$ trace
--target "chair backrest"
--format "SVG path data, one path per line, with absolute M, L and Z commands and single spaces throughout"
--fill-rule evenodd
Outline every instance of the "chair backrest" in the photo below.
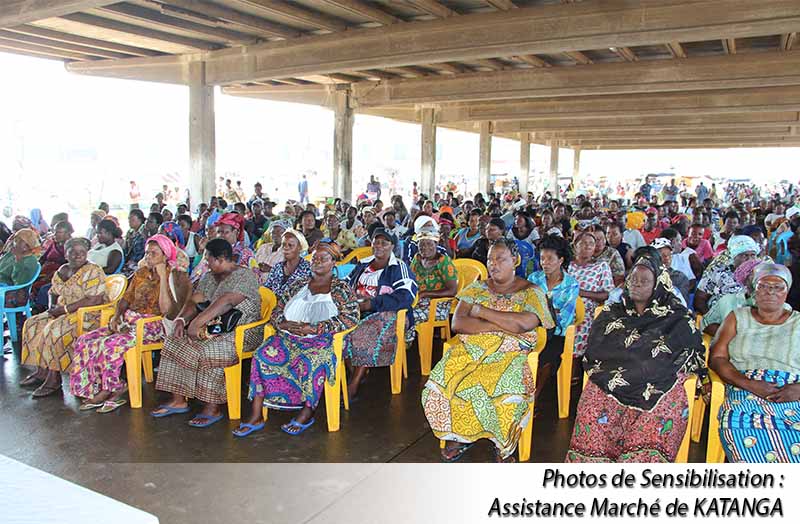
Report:
M 126 289 L 128 282 L 124 275 L 108 275 L 105 281 L 106 289 L 106 293 L 109 303 L 115 303 L 120 300 Z
M 273 291 L 263 286 L 259 288 L 261 300 L 261 317 L 262 319 L 270 317 L 272 312 L 275 307 L 277 303 L 277 298 Z
M 460 258 L 453 260 L 453 262 L 460 276 L 461 272 L 473 271 L 479 275 L 476 280 L 486 280 L 488 277 L 488 271 L 485 265 L 479 261 L 467 258 Z
M 125 262 L 125 260 L 124 253 L 121 253 L 121 259 L 119 264 L 113 274 L 116 275 L 116 274 L 120 274 L 124 266 Z
M 340 279 L 347 279 L 355 267 L 356 264 L 348 263 L 346 264 L 342 264 L 334 266 L 333 270 L 334 276 Z
M 581 297 L 578 297 L 576 302 L 575 313 L 575 318 L 573 324 L 576 326 L 580 325 L 583 321 L 585 317 L 585 305 Z
M 530 260 L 534 259 L 535 255 L 535 252 L 532 245 L 524 241 L 516 240 L 515 242 L 519 250 L 521 261 L 515 272 L 519 276 L 525 278 L 528 274 L 527 270 Z
M 355 260 L 357 262 L 361 259 L 372 255 L 372 247 L 361 247 L 353 250 L 338 263 L 338 265 L 343 265 Z
M 603 309 L 603 305 L 600 305 L 596 307 L 593 314 L 595 319 L 599 316 Z

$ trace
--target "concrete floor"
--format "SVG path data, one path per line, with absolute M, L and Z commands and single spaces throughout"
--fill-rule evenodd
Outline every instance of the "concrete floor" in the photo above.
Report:
M 147 415 L 157 404 L 158 395 L 151 384 L 145 384 L 143 409 L 133 410 L 127 405 L 109 415 L 78 412 L 79 401 L 67 393 L 38 400 L 31 399 L 30 390 L 17 386 L 26 373 L 19 365 L 19 347 L 7 344 L 5 357 L 0 365 L 0 453 L 160 516 L 163 522 L 198 522 L 187 508 L 201 502 L 205 489 L 218 489 L 220 478 L 187 478 L 184 468 L 200 463 L 439 463 L 439 446 L 429 429 L 420 404 L 420 394 L 424 381 L 419 373 L 419 357 L 415 346 L 409 348 L 409 376 L 400 395 L 391 395 L 387 368 L 372 370 L 350 412 L 342 411 L 340 432 L 328 433 L 325 421 L 324 400 L 317 413 L 318 422 L 300 437 L 292 438 L 280 431 L 279 426 L 291 418 L 291 413 L 271 412 L 267 428 L 245 439 L 234 438 L 230 432 L 239 424 L 226 419 L 207 429 L 190 428 L 186 423 L 192 416 L 182 415 L 156 420 Z M 542 413 L 535 419 L 532 462 L 562 462 L 569 443 L 574 418 L 559 421 L 556 417 L 555 390 L 552 382 L 540 397 Z M 490 444 L 474 446 L 463 458 L 461 462 L 488 462 L 491 456 Z M 355 477 L 342 481 L 337 489 L 350 490 L 358 478 L 367 479 L 372 469 L 365 466 L 354 470 Z M 240 469 L 216 466 L 232 485 L 242 484 Z M 703 462 L 705 446 L 705 435 L 700 445 L 692 444 L 690 462 Z M 153 486 L 167 484 L 176 490 L 167 502 Z M 298 474 L 305 469 L 273 466 L 269 471 Z M 315 502 L 306 509 L 312 517 L 320 511 Z M 440 344 L 437 340 L 434 351 L 434 362 L 440 356 Z M 287 522 L 300 522 L 297 515 L 286 514 Z M 573 393 L 573 415 L 578 397 L 577 388 Z M 263 521 L 255 511 L 253 522 Z M 266 483 L 278 481 L 267 474 Z M 212 505 L 206 511 L 222 511 Z M 226 521 L 225 513 L 217 513 L 222 521 Z M 263 522 L 278 522 L 284 519 L 267 519 Z M 301 490 L 297 495 L 305 498 L 308 494 Z M 185 502 L 176 504 L 175 497 Z

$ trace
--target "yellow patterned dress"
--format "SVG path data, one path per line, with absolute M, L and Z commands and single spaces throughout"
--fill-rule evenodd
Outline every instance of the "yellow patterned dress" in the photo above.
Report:
M 46 312 L 32 317 L 24 324 L 22 340 L 22 354 L 26 355 L 22 364 L 45 368 L 55 371 L 65 371 L 69 369 L 72 361 L 71 351 L 77 335 L 77 313 L 72 313 L 53 318 Z M 65 282 L 57 272 L 53 275 L 51 293 L 57 295 L 59 305 L 70 305 L 86 297 L 105 294 L 105 273 L 100 266 L 87 262 Z M 84 333 L 98 328 L 98 316 L 87 316 L 84 325 Z
M 495 444 L 504 458 L 515 451 L 522 430 L 529 420 L 528 408 L 534 392 L 534 382 L 527 363 L 527 353 L 536 346 L 537 335 L 534 331 L 517 335 L 501 332 L 491 332 L 468 335 L 461 334 L 432 371 L 422 393 L 422 405 L 432 430 L 438 439 L 469 443 L 486 438 Z M 546 297 L 538 287 L 531 286 L 509 295 L 499 295 L 490 291 L 486 281 L 478 281 L 465 288 L 458 296 L 459 300 L 469 304 L 478 304 L 498 311 L 535 313 L 545 329 L 554 328 L 554 322 L 547 306 Z

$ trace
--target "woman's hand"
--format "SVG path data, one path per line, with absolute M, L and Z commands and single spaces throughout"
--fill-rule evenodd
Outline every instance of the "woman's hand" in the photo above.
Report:
M 750 380 L 746 388 L 747 390 L 756 395 L 767 400 L 774 401 L 770 398 L 781 392 L 781 388 L 780 388 L 774 384 L 760 380 Z
M 52 307 L 48 310 L 48 315 L 52 318 L 58 318 L 63 315 L 66 314 L 66 310 L 65 306 L 57 305 Z
M 159 278 L 163 280 L 167 275 L 167 267 L 165 262 L 161 262 L 161 263 L 155 265 L 153 268 L 156 272 L 159 277 Z
M 790 384 L 778 389 L 778 391 L 766 397 L 767 400 L 778 403 L 785 402 L 791 402 L 800 400 L 800 384 L 796 383 L 794 384 Z
M 473 304 L 470 309 L 469 314 L 470 317 L 475 318 L 480 318 L 481 306 L 478 304 Z
M 185 335 L 185 320 L 182 318 L 178 318 L 175 322 L 173 328 L 173 336 L 179 338 L 183 338 Z
M 360 312 L 367 312 L 372 310 L 372 308 L 371 299 L 362 299 L 364 300 L 359 302 L 359 308 Z
M 111 332 L 116 333 L 120 333 L 120 325 L 122 321 L 122 315 L 116 313 L 110 320 L 109 324 L 109 328 Z
M 196 321 L 196 319 L 191 322 L 186 330 L 189 338 L 193 340 L 200 340 L 199 334 L 201 329 L 205 329 L 205 326 Z

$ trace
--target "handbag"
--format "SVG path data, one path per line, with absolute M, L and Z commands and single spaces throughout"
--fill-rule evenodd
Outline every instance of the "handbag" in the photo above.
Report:
M 233 332 L 241 319 L 243 314 L 240 310 L 233 308 L 232 309 L 215 318 L 208 323 L 206 328 L 208 335 L 218 335 Z M 199 314 L 210 306 L 211 301 L 206 301 L 195 305 Z

